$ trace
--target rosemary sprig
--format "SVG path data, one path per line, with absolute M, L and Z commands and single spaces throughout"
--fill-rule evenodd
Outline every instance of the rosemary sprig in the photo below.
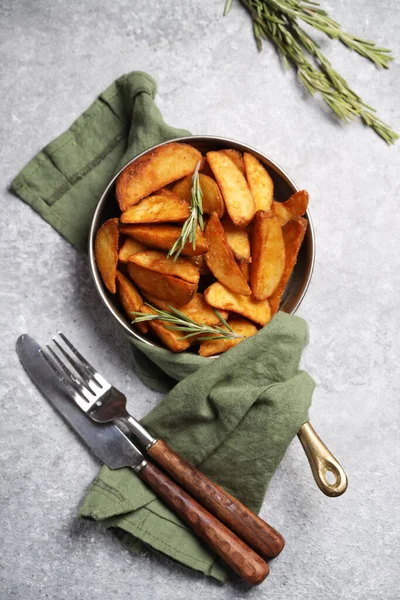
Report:
M 178 331 L 183 333 L 186 332 L 182 339 L 192 338 L 198 336 L 198 341 L 214 339 L 235 339 L 244 337 L 235 333 L 227 322 L 219 312 L 215 308 L 213 310 L 224 327 L 207 325 L 198 323 L 174 307 L 169 306 L 170 311 L 161 310 L 147 303 L 144 303 L 157 314 L 144 314 L 140 312 L 132 311 L 132 315 L 136 318 L 131 322 L 134 324 L 146 321 L 158 320 L 163 322 L 167 329 Z
M 300 20 L 322 32 L 332 39 L 337 39 L 346 46 L 373 62 L 377 67 L 388 68 L 392 58 L 388 49 L 378 48 L 375 44 L 344 32 L 339 24 L 331 19 L 325 10 L 319 8 L 319 3 L 303 0 L 240 0 L 250 13 L 253 21 L 253 31 L 258 49 L 262 50 L 262 39 L 269 39 L 276 47 L 286 66 L 292 65 L 296 70 L 300 80 L 311 95 L 319 93 L 325 102 L 338 117 L 348 123 L 355 117 L 360 117 L 365 124 L 370 127 L 390 145 L 399 137 L 390 127 L 377 117 L 373 108 L 364 103 L 361 99 L 348 85 L 345 79 L 336 72 L 329 61 L 322 53 L 318 44 L 298 25 Z M 224 15 L 228 13 L 232 4 L 232 0 L 226 0 Z
M 201 164 L 200 160 L 197 165 L 192 178 L 190 215 L 189 216 L 183 225 L 180 236 L 175 242 L 168 253 L 167 258 L 174 256 L 174 262 L 178 258 L 188 240 L 192 245 L 194 250 L 196 247 L 196 230 L 198 225 L 203 232 L 204 228 L 202 202 L 203 193 L 202 192 L 199 179 L 199 169 Z

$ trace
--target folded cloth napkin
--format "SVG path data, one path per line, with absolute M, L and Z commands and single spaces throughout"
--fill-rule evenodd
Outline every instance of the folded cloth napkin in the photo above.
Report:
M 274 319 L 253 338 L 249 338 L 183 380 L 142 421 L 155 435 L 164 439 L 178 452 L 212 479 L 255 511 L 259 511 L 270 479 L 281 461 L 289 444 L 300 428 L 307 420 L 314 383 L 308 374 L 298 369 L 302 350 L 307 341 L 307 327 L 304 320 L 280 312 Z M 81 507 L 81 515 L 103 521 L 107 527 L 118 529 L 121 539 L 133 550 L 138 540 L 186 565 L 222 581 L 226 579 L 226 571 L 212 553 L 187 530 L 180 520 L 162 504 L 130 469 L 112 471 L 103 466 Z M 273 514 L 269 518 L 273 525 Z
M 307 325 L 301 318 L 278 313 L 268 326 L 217 359 L 209 359 L 186 353 L 174 355 L 167 350 L 134 342 L 134 356 L 138 374 L 150 387 L 159 389 L 183 379 L 143 421 L 157 436 L 162 437 L 176 450 L 255 511 L 259 511 L 268 484 L 292 439 L 307 420 L 314 383 L 306 373 L 299 370 L 300 354 L 307 341 Z M 79 250 L 86 251 L 88 230 L 98 199 L 114 173 L 133 157 L 154 144 L 188 134 L 184 131 L 167 126 L 154 102 L 156 83 L 145 73 L 135 72 L 119 78 L 74 122 L 70 129 L 45 147 L 12 182 L 12 190 L 33 208 Z M 226 578 L 226 570 L 169 509 L 156 499 L 149 489 L 128 468 L 113 472 L 103 466 L 81 507 L 81 515 L 105 522 L 131 550 L 136 550 L 144 543 L 186 565 L 222 581 Z

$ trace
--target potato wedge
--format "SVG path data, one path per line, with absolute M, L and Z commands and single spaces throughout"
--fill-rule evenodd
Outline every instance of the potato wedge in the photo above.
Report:
M 166 254 L 158 251 L 146 250 L 145 251 L 139 252 L 130 257 L 129 261 L 155 272 L 173 276 L 181 279 L 190 283 L 198 284 L 200 276 L 198 268 L 189 260 L 184 258 L 178 257 L 175 261 L 171 259 L 167 259 Z
M 245 166 L 243 156 L 241 152 L 237 150 L 233 149 L 225 149 L 223 150 L 222 150 L 235 164 L 241 172 L 244 176 L 245 174 Z
M 162 321 L 156 320 L 148 322 L 149 327 L 168 349 L 174 352 L 181 352 L 187 349 L 190 345 L 190 341 L 183 339 L 184 333 L 168 329 L 164 326 Z M 145 314 L 153 314 L 156 312 L 144 305 L 139 309 Z
M 280 282 L 269 299 L 272 316 L 278 311 L 283 294 L 297 261 L 297 257 L 305 235 L 308 223 L 307 219 L 296 216 L 291 219 L 282 229 L 284 243 L 285 245 L 285 267 Z
M 244 262 L 239 262 L 239 266 L 247 282 L 249 283 L 250 279 L 250 263 Z
M 250 319 L 250 320 L 263 326 L 269 322 L 271 317 L 271 313 L 268 300 L 257 301 L 253 296 L 243 296 L 232 292 L 226 288 L 219 282 L 215 282 L 205 290 L 204 295 L 206 302 L 217 309 L 222 309 L 228 311 L 232 311 Z
M 251 154 L 245 152 L 243 156 L 247 181 L 256 205 L 256 210 L 269 210 L 273 200 L 274 186 L 273 181 L 267 170 L 257 158 Z
M 244 176 L 239 169 L 227 154 L 222 151 L 212 151 L 207 153 L 207 159 L 213 172 L 223 197 L 227 211 L 234 224 L 240 227 L 246 227 L 253 218 L 256 210 L 255 203 Z
M 278 220 L 282 227 L 288 223 L 292 217 L 305 215 L 308 205 L 309 197 L 308 192 L 304 190 L 300 190 L 292 195 L 289 199 L 284 202 L 272 202 L 272 211 Z
M 176 277 L 152 271 L 136 264 L 130 261 L 127 266 L 128 275 L 140 289 L 161 299 L 173 302 L 179 305 L 187 304 L 191 299 L 197 290 L 197 284 L 193 284 Z
M 144 245 L 130 237 L 127 237 L 119 251 L 118 257 L 119 261 L 123 263 L 127 263 L 130 256 L 137 252 L 145 250 L 146 248 Z
M 175 242 L 179 237 L 181 233 L 181 228 L 177 226 L 157 224 L 153 225 L 141 225 L 121 224 L 120 229 L 121 233 L 128 235 L 148 246 L 159 249 L 169 251 Z M 203 254 L 209 250 L 209 244 L 198 227 L 196 237 L 196 247 L 194 250 L 190 242 L 186 243 L 182 251 L 182 255 L 189 256 L 195 256 Z
M 143 299 L 131 281 L 119 271 L 117 271 L 116 276 L 118 294 L 124 309 L 131 323 L 134 318 L 131 311 L 139 312 L 143 303 Z M 135 325 L 142 333 L 148 333 L 148 325 L 146 322 L 142 322 Z
M 253 224 L 252 235 L 252 262 L 250 272 L 250 284 L 253 295 L 257 300 L 265 300 L 272 294 L 278 285 L 283 273 L 285 262 L 285 248 L 283 238 L 282 229 L 279 223 L 271 211 L 257 211 Z
M 236 259 L 240 262 L 251 262 L 250 243 L 248 234 L 246 230 L 235 226 L 227 214 L 221 222 L 224 230 L 227 241 Z
M 199 177 L 199 181 L 202 192 L 203 193 L 202 202 L 203 213 L 210 214 L 215 211 L 220 218 L 225 213 L 225 205 L 221 193 L 215 180 L 208 176 L 200 172 Z M 191 198 L 192 174 L 179 181 L 173 186 L 172 191 L 183 200 L 190 204 Z
M 118 219 L 113 217 L 105 222 L 96 233 L 94 253 L 96 263 L 103 281 L 106 287 L 112 294 L 116 294 L 116 277 L 118 257 L 118 246 L 119 240 Z
M 179 306 L 167 301 L 159 299 L 146 293 L 145 296 L 149 303 L 162 310 L 170 310 L 170 307 L 178 308 L 182 313 L 200 324 L 204 324 L 212 326 L 221 324 L 220 320 L 210 305 L 205 300 L 203 294 L 196 293 L 190 302 L 183 306 Z M 220 313 L 223 318 L 227 320 L 228 314 L 226 311 L 221 310 Z
M 172 142 L 165 145 L 157 147 L 126 167 L 117 179 L 116 188 L 116 197 L 122 213 L 143 198 L 164 186 L 194 172 L 196 165 L 202 157 L 200 152 L 188 144 Z
M 222 353 L 235 346 L 246 338 L 253 336 L 257 333 L 257 329 L 253 323 L 243 318 L 239 318 L 228 321 L 228 322 L 233 331 L 242 337 L 235 339 L 220 339 L 206 340 L 201 342 L 198 353 L 202 356 L 210 356 Z
M 177 196 L 163 194 L 150 196 L 143 199 L 137 204 L 129 208 L 120 215 L 120 223 L 143 223 L 184 222 L 189 216 L 189 204 Z
M 210 274 L 210 271 L 206 263 L 204 254 L 196 256 L 192 257 L 189 257 L 189 260 L 198 268 L 200 275 L 203 275 Z
M 233 253 L 228 244 L 223 228 L 217 215 L 213 213 L 208 220 L 204 232 L 205 236 L 209 243 L 210 248 L 205 257 L 206 262 L 208 267 L 215 277 L 227 288 L 236 293 L 247 296 L 251 294 L 251 290 L 235 260 Z

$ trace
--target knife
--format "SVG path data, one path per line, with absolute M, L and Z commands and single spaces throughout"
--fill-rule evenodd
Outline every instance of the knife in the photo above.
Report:
M 126 467 L 132 468 L 142 480 L 146 482 L 189 526 L 201 538 L 242 578 L 254 586 L 260 583 L 268 576 L 269 568 L 266 562 L 223 524 L 152 463 L 147 461 L 143 455 L 128 437 L 114 424 L 97 424 L 91 421 L 69 398 L 58 379 L 51 370 L 43 356 L 40 347 L 34 339 L 27 334 L 23 334 L 17 340 L 16 351 L 23 366 L 30 378 L 43 395 L 68 423 L 100 460 L 111 469 Z

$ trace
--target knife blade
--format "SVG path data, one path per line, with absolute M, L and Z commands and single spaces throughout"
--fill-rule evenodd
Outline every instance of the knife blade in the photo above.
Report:
M 97 424 L 91 421 L 68 396 L 59 380 L 48 365 L 42 354 L 39 344 L 27 334 L 22 334 L 16 342 L 16 350 L 22 365 L 33 382 L 43 395 L 68 423 L 100 460 L 112 469 L 130 467 L 136 471 L 139 477 L 149 485 L 157 495 L 163 499 L 194 531 L 201 538 L 241 577 L 253 585 L 259 584 L 267 577 L 269 570 L 267 563 L 238 537 L 179 486 L 167 475 L 150 462 L 146 461 L 141 453 L 132 442 L 115 424 Z
M 128 466 L 138 470 L 144 460 L 143 455 L 122 431 L 116 425 L 110 424 L 99 425 L 89 419 L 70 399 L 59 380 L 50 368 L 43 356 L 39 345 L 30 335 L 22 334 L 16 342 L 16 350 L 22 365 L 34 384 L 49 402 L 62 416 L 99 459 L 111 469 L 116 469 Z

